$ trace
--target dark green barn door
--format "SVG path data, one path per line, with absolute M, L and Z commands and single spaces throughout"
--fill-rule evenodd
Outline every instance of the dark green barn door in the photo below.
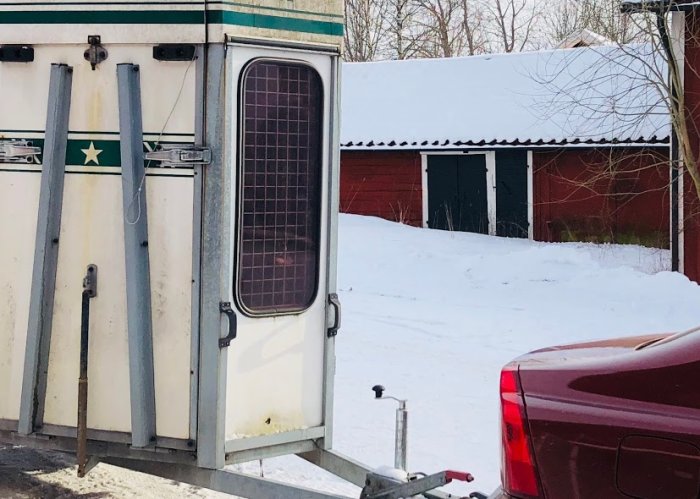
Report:
M 485 155 L 437 155 L 428 157 L 428 226 L 432 228 L 488 234 L 488 215 L 486 181 L 486 164 Z
M 500 236 L 524 238 L 528 237 L 528 224 L 527 159 L 527 151 L 498 151 L 496 155 L 496 215 L 497 221 L 496 234 Z

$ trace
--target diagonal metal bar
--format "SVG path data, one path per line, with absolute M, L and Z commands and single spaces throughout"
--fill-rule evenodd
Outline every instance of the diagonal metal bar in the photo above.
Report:
M 194 466 L 175 464 L 170 464 L 114 458 L 104 458 L 105 463 L 190 484 L 216 491 L 253 499 L 261 498 L 318 499 L 351 499 L 347 496 L 342 496 L 330 493 L 326 493 L 295 485 L 226 470 L 213 470 L 198 468 Z
M 318 449 L 313 451 L 298 454 L 299 457 L 359 487 L 364 487 L 367 476 L 373 470 L 362 463 L 332 450 Z
M 145 447 L 155 442 L 156 428 L 151 301 L 146 192 L 139 65 L 131 64 L 117 64 L 119 104 L 120 139 L 122 178 L 127 305 L 132 446 Z
M 72 68 L 64 64 L 52 64 L 51 69 L 41 179 L 34 259 L 25 354 L 18 432 L 23 435 L 28 435 L 43 424 L 43 414 L 48 368 L 58 254 L 65 171 L 65 165 L 72 82 Z

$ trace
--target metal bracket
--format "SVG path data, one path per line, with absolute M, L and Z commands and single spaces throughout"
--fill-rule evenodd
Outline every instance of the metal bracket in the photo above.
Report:
M 88 38 L 88 43 L 90 46 L 84 53 L 84 59 L 89 62 L 93 71 L 95 70 L 97 65 L 106 60 L 108 56 L 108 52 L 101 44 L 101 37 L 98 35 L 90 35 Z
M 341 306 L 339 298 L 336 293 L 331 293 L 328 297 L 328 301 L 329 305 L 333 307 L 335 312 L 334 322 L 332 326 L 328 328 L 327 333 L 328 338 L 337 336 L 339 330 L 341 325 Z
M 227 316 L 229 325 L 229 331 L 227 336 L 219 339 L 219 347 L 224 348 L 230 346 L 231 341 L 236 338 L 237 334 L 237 317 L 234 312 L 231 306 L 231 302 L 220 302 L 219 306 L 220 312 L 225 314 Z
M 192 61 L 195 57 L 195 46 L 192 44 L 160 44 L 153 47 L 153 58 L 159 61 Z
M 34 146 L 33 147 L 31 141 L 21 140 L 0 140 L 0 163 L 32 163 L 36 157 L 42 152 L 40 147 Z
M 175 168 L 197 164 L 211 164 L 211 150 L 207 148 L 198 147 L 186 144 L 161 144 L 157 150 L 145 153 L 145 160 L 150 161 L 161 162 L 163 167 Z
M 15 62 L 26 63 L 34 61 L 34 48 L 28 45 L 0 45 L 0 62 Z
M 92 298 L 97 296 L 97 265 L 92 264 L 87 267 L 87 273 L 83 280 L 83 291 L 88 294 L 89 297 Z
M 100 457 L 96 456 L 90 456 L 87 458 L 87 462 L 83 465 L 82 470 L 82 476 L 78 476 L 83 479 L 96 465 L 100 463 Z

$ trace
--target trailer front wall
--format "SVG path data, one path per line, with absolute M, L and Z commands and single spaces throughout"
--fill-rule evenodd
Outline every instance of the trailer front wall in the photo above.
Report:
M 235 2 L 211 2 L 207 4 L 180 0 L 165 0 L 161 2 L 91 2 L 87 0 L 77 0 L 71 4 L 56 0 L 44 2 L 0 2 L 0 44 L 63 44 L 86 43 L 88 36 L 99 34 L 104 42 L 152 44 L 167 43 L 221 43 L 232 37 L 263 41 L 282 41 L 338 47 L 343 42 L 343 2 L 339 0 L 316 1 L 312 0 L 239 0 Z
M 668 246 L 669 214 L 669 170 L 668 155 L 664 148 L 650 149 L 624 147 L 619 149 L 582 150 L 577 149 L 533 151 L 534 169 L 534 239 L 545 241 L 565 241 L 576 240 L 609 241 L 625 243 L 635 242 L 662 247 Z
M 192 142 L 194 131 L 194 64 L 189 62 L 163 63 L 153 60 L 151 46 L 106 45 L 110 57 L 93 71 L 83 58 L 84 46 L 35 46 L 35 60 L 29 64 L 0 64 L 0 78 L 4 107 L 0 115 L 0 137 L 32 139 L 42 144 L 46 117 L 50 63 L 67 63 L 74 68 L 64 191 L 43 433 L 62 433 L 76 425 L 82 280 L 90 263 L 98 266 L 98 296 L 91 301 L 89 360 L 88 428 L 129 433 L 131 428 L 124 250 L 124 217 L 132 221 L 139 217 L 138 213 L 123 214 L 122 204 L 116 64 L 126 62 L 140 64 L 145 138 L 144 148 L 152 148 L 157 141 Z M 190 438 L 191 293 L 192 276 L 193 170 L 150 166 L 143 182 L 148 204 L 148 236 L 155 373 L 156 423 L 158 436 L 185 439 Z M 22 383 L 35 238 L 41 164 L 0 164 L 0 269 L 2 273 L 0 329 L 0 419 L 17 420 L 19 411 L 19 394 Z
M 0 289 L 0 420 L 16 421 L 18 419 L 23 375 L 23 368 L 29 309 L 29 301 L 31 286 L 39 192 L 39 174 L 7 171 L 0 164 L 0 276 L 2 280 Z

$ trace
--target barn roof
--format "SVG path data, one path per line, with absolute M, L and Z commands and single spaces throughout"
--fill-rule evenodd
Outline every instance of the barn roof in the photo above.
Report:
M 635 12 L 646 10 L 655 10 L 661 8 L 672 10 L 685 10 L 700 7 L 700 1 L 696 0 L 623 0 L 621 3 L 622 11 Z
M 341 145 L 346 149 L 422 149 L 509 146 L 640 144 L 667 144 L 670 132 L 668 116 L 658 85 L 666 75 L 665 61 L 654 54 L 651 45 L 605 46 L 546 51 L 439 59 L 427 59 L 343 64 Z
M 556 45 L 556 49 L 565 49 L 585 47 L 605 45 L 614 43 L 612 41 L 604 36 L 585 28 L 583 28 L 572 33 Z

